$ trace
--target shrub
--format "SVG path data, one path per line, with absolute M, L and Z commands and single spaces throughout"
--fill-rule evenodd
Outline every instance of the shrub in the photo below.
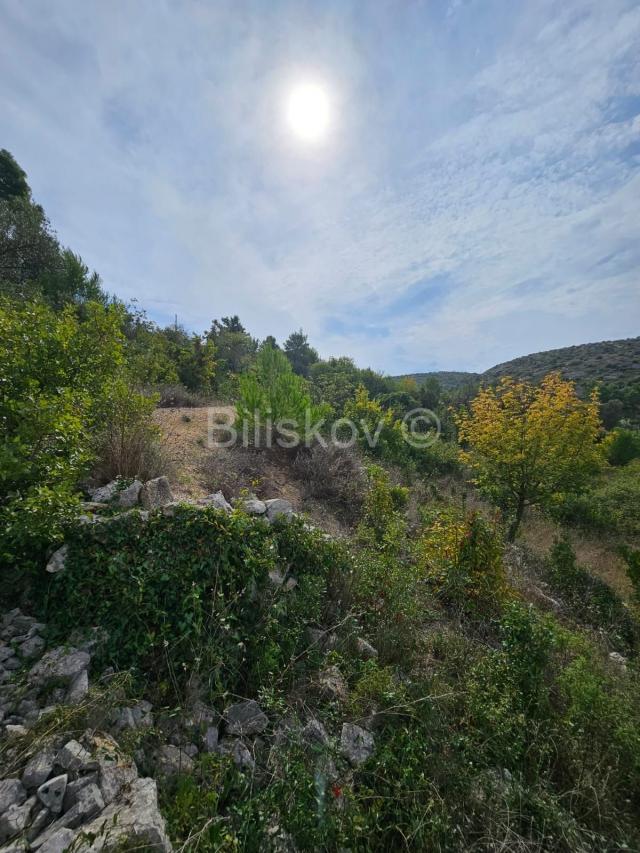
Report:
M 486 616 L 496 612 L 508 598 L 508 588 L 503 563 L 503 550 L 499 530 L 475 512 L 465 516 L 453 510 L 438 511 L 434 519 L 421 536 L 418 546 L 418 557 L 424 576 L 438 596 L 447 603 L 469 614 Z
M 118 477 L 147 479 L 167 473 L 167 463 L 161 452 L 159 428 L 152 423 L 151 418 L 157 398 L 145 396 L 137 392 L 124 379 L 114 382 L 102 407 L 93 444 L 95 456 L 94 474 L 100 480 L 109 481 Z
M 198 407 L 205 406 L 209 403 L 209 398 L 197 392 L 191 390 L 180 384 L 167 384 L 154 387 L 154 393 L 158 394 L 157 401 L 158 408 Z
M 633 460 L 640 458 L 640 431 L 625 429 L 615 429 L 608 437 L 606 446 L 607 458 L 610 464 L 614 466 L 622 466 L 626 465 Z
M 78 479 L 86 472 L 91 460 L 90 436 L 111 380 L 123 362 L 122 340 L 119 330 L 119 311 L 91 303 L 83 306 L 84 321 L 80 321 L 75 309 L 70 307 L 57 314 L 41 303 L 13 304 L 5 300 L 0 303 L 0 420 L 3 430 L 0 452 L 0 558 L 10 565 L 21 563 L 25 566 L 37 564 L 49 544 L 59 538 L 77 503 L 76 488 Z
M 182 506 L 170 517 L 154 513 L 146 523 L 137 512 L 115 522 L 76 528 L 69 537 L 70 551 L 65 570 L 52 578 L 46 600 L 47 622 L 60 638 L 66 638 L 72 628 L 100 624 L 110 636 L 102 657 L 120 668 L 131 667 L 164 686 L 198 676 L 212 692 L 254 693 L 263 681 L 275 685 L 279 677 L 292 679 L 300 673 L 291 661 L 307 647 L 304 633 L 307 623 L 322 620 L 321 605 L 329 573 L 343 564 L 340 548 L 296 520 L 271 527 L 236 513 L 228 516 L 216 510 Z M 267 573 L 276 569 L 284 574 L 293 569 L 299 586 L 288 593 L 271 585 Z
M 301 449 L 296 457 L 294 464 L 294 471 L 301 479 L 305 489 L 306 496 L 326 501 L 340 508 L 348 521 L 353 521 L 359 517 L 367 488 L 367 474 L 357 453 L 353 448 L 343 448 L 331 443 L 325 446 L 318 443 L 307 449 Z

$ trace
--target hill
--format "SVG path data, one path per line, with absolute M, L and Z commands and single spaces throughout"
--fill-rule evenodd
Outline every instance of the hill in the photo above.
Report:
M 525 356 L 499 364 L 481 374 L 481 381 L 491 383 L 507 375 L 517 378 L 537 381 L 552 371 L 560 371 L 564 377 L 576 382 L 579 387 L 584 388 L 596 382 L 611 384 L 627 383 L 640 379 L 640 337 L 635 338 L 584 344 L 546 351 Z
M 494 383 L 504 376 L 533 381 L 538 381 L 551 371 L 560 371 L 564 378 L 574 381 L 582 391 L 596 382 L 617 385 L 625 385 L 640 380 L 640 337 L 584 344 L 545 351 L 524 356 L 496 365 L 481 373 L 454 371 L 440 371 L 406 374 L 420 383 L 430 377 L 436 378 L 445 389 L 453 390 L 473 382 Z
M 480 379 L 480 374 L 476 373 L 460 371 L 434 371 L 430 372 L 407 374 L 393 378 L 412 378 L 419 384 L 430 378 L 435 378 L 445 390 L 455 390 L 470 384 L 477 383 Z

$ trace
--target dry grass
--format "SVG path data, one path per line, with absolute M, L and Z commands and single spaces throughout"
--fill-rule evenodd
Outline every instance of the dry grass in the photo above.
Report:
M 235 416 L 235 407 L 220 403 L 210 407 L 190 408 L 169 408 L 155 409 L 154 420 L 162 432 L 162 447 L 173 469 L 170 478 L 175 497 L 179 500 L 194 500 L 221 489 L 229 501 L 243 490 L 248 490 L 263 498 L 280 497 L 289 500 L 296 510 L 305 512 L 320 527 L 335 536 L 345 535 L 351 520 L 346 512 L 331 509 L 325 502 L 308 495 L 308 491 L 295 470 L 295 453 L 277 448 L 258 450 L 243 447 L 223 448 L 208 448 L 209 408 L 223 420 L 230 422 Z

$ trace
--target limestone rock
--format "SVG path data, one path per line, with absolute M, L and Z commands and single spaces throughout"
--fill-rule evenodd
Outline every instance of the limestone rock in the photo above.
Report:
M 48 779 L 53 770 L 56 752 L 52 749 L 48 748 L 37 753 L 30 759 L 25 767 L 22 777 L 22 783 L 27 788 L 38 788 Z
M 41 803 L 53 813 L 60 813 L 62 810 L 68 779 L 68 774 L 63 774 L 45 782 L 37 789 L 37 795 Z
M 219 754 L 230 756 L 238 769 L 251 772 L 255 769 L 255 762 L 251 753 L 245 744 L 240 740 L 225 740 L 219 745 L 218 750 Z
M 268 726 L 268 719 L 258 704 L 253 700 L 246 700 L 234 704 L 227 709 L 225 713 L 225 717 L 228 732 L 233 735 L 238 736 L 254 735 L 263 732 Z
M 66 695 L 66 702 L 70 705 L 76 705 L 81 703 L 88 693 L 89 689 L 89 682 L 87 670 L 85 669 L 76 675 L 72 682 Z
M 291 503 L 287 500 L 280 498 L 273 499 L 267 500 L 264 502 L 266 509 L 266 514 L 269 521 L 272 522 L 279 517 L 290 518 L 293 513 L 293 508 Z
M 215 726 L 209 726 L 206 730 L 202 738 L 203 748 L 205 752 L 210 753 L 216 752 L 218 745 L 219 737 L 218 728 Z
M 64 544 L 55 551 L 49 560 L 46 566 L 46 571 L 49 573 L 57 573 L 61 571 L 65 568 L 66 560 L 68 556 L 69 548 L 68 544 Z
M 208 495 L 198 500 L 198 505 L 211 506 L 226 512 L 231 512 L 232 508 L 225 498 L 223 492 L 219 491 L 218 492 Z
M 318 674 L 317 684 L 321 698 L 332 701 L 340 702 L 345 701 L 348 695 L 348 691 L 346 683 L 340 671 L 337 666 L 329 666 Z
M 59 829 L 46 841 L 38 848 L 39 853 L 65 853 L 73 840 L 75 834 L 73 830 L 64 827 Z
M 249 515 L 258 516 L 264 515 L 266 512 L 266 506 L 264 502 L 255 497 L 250 497 L 240 501 L 240 505 L 244 512 Z
M 325 728 L 318 720 L 312 718 L 307 723 L 302 731 L 303 740 L 308 744 L 314 746 L 328 747 L 330 743 L 330 740 Z
M 45 641 L 39 636 L 35 634 L 24 641 L 19 647 L 20 656 L 24 659 L 29 660 L 37 658 L 44 649 L 45 645 Z
M 185 751 L 174 745 L 170 744 L 165 744 L 158 749 L 156 753 L 156 768 L 158 773 L 163 776 L 169 777 L 184 773 L 189 773 L 193 771 L 193 760 Z
M 139 501 L 140 495 L 143 485 L 140 481 L 136 479 L 128 486 L 117 493 L 117 505 L 123 508 L 131 508 L 137 505 Z
M 21 781 L 16 778 L 8 778 L 0 781 L 0 814 L 4 813 L 7 809 L 14 805 L 22 805 L 28 797 Z
M 102 504 L 109 503 L 115 496 L 118 490 L 119 484 L 118 480 L 116 479 L 103 486 L 94 489 L 89 492 L 93 503 Z
M 33 808 L 36 803 L 35 796 L 20 804 L 12 804 L 0 817 L 0 844 L 4 843 L 20 833 L 25 829 L 29 822 Z
M 79 853 L 98 853 L 98 851 L 133 850 L 140 848 L 150 848 L 156 853 L 172 853 L 173 848 L 167 837 L 164 820 L 158 809 L 156 782 L 152 779 L 144 778 L 135 780 L 124 796 L 119 800 L 107 806 L 101 814 L 82 828 L 80 835 L 94 839 L 78 848 Z
M 56 765 L 66 770 L 76 770 L 88 766 L 91 761 L 91 754 L 76 740 L 72 739 L 63 746 L 56 756 Z
M 355 640 L 355 646 L 357 654 L 364 660 L 374 659 L 378 657 L 378 650 L 365 639 L 360 637 Z
M 43 685 L 50 681 L 64 680 L 69 684 L 84 670 L 88 667 L 90 660 L 89 653 L 74 648 L 68 649 L 62 646 L 53 649 L 45 654 L 38 663 L 33 666 L 28 677 L 31 683 Z
M 142 488 L 140 495 L 140 502 L 145 509 L 150 510 L 165 506 L 174 500 L 169 482 L 166 477 L 162 476 L 157 478 L 147 481 Z
M 360 766 L 373 754 L 375 747 L 374 736 L 366 730 L 356 725 L 348 723 L 344 723 L 342 728 L 341 739 L 341 752 L 354 767 Z

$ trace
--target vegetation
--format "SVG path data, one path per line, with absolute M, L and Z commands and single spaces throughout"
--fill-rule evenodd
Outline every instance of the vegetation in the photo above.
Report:
M 161 804 L 176 850 L 275 850 L 608 851 L 640 849 L 640 679 L 638 667 L 640 564 L 638 513 L 640 466 L 631 384 L 603 386 L 604 411 L 595 390 L 586 401 L 557 372 L 539 376 L 539 385 L 504 377 L 496 388 L 449 382 L 446 376 L 392 379 L 343 358 L 320 359 L 301 329 L 280 346 L 274 338 L 254 340 L 236 315 L 215 320 L 205 335 L 154 324 L 142 311 L 105 296 L 98 277 L 60 243 L 31 195 L 25 174 L 7 151 L 0 154 L 0 558 L 12 583 L 2 585 L 7 606 L 25 603 L 47 622 L 51 642 L 67 643 L 73 631 L 97 628 L 93 661 L 97 673 L 109 665 L 120 672 L 118 690 L 148 697 L 168 717 L 184 715 L 194 696 L 219 712 L 240 696 L 259 700 L 270 726 L 254 743 L 255 772 L 220 753 L 198 755 L 191 775 L 161 782 Z M 279 436 L 312 430 L 310 445 L 283 454 L 297 488 L 342 522 L 340 537 L 331 537 L 300 516 L 268 522 L 208 505 L 173 504 L 150 514 L 109 508 L 97 523 L 80 523 L 80 502 L 86 482 L 168 473 L 152 415 L 155 406 L 193 406 L 214 396 L 235 402 L 239 425 L 255 431 L 280 421 Z M 633 592 L 628 603 L 581 565 L 567 541 L 560 538 L 534 572 L 527 551 L 504 542 L 516 536 L 526 506 L 539 506 L 564 525 L 609 535 L 624 560 Z M 366 727 L 376 745 L 368 759 L 348 767 L 338 744 L 344 722 Z M 265 457 L 254 447 L 243 452 L 243 479 L 223 456 L 208 485 L 212 491 L 232 481 L 236 496 L 256 482 L 249 460 Z M 417 407 L 437 413 L 446 441 L 409 443 L 404 417 Z M 612 358 L 597 377 L 625 384 L 633 371 L 619 360 L 636 345 L 633 340 L 587 352 Z M 358 447 L 326 443 L 329 413 L 359 426 Z M 132 735 L 139 756 L 151 755 L 162 736 L 160 727 Z M 63 572 L 44 574 L 47 556 L 62 540 L 68 546 Z M 310 744 L 300 733 L 310 717 L 323 723 L 330 742 Z M 458 462 L 458 455 L 474 474 L 477 494 Z M 334 680 L 334 692 L 321 689 L 328 673 Z M 504 515 L 496 515 L 480 498 L 488 498 Z M 589 366 L 579 381 L 597 378 Z
M 586 403 L 578 398 L 571 383 L 563 381 L 558 374 L 549 374 L 538 387 L 504 378 L 497 389 L 483 389 L 472 403 L 470 413 L 462 412 L 458 420 L 459 436 L 464 448 L 460 456 L 474 471 L 478 488 L 492 499 L 505 513 L 509 522 L 508 539 L 514 541 L 526 506 L 552 507 L 564 494 L 574 493 L 585 486 L 599 464 L 601 451 L 597 444 L 600 426 L 596 396 Z

